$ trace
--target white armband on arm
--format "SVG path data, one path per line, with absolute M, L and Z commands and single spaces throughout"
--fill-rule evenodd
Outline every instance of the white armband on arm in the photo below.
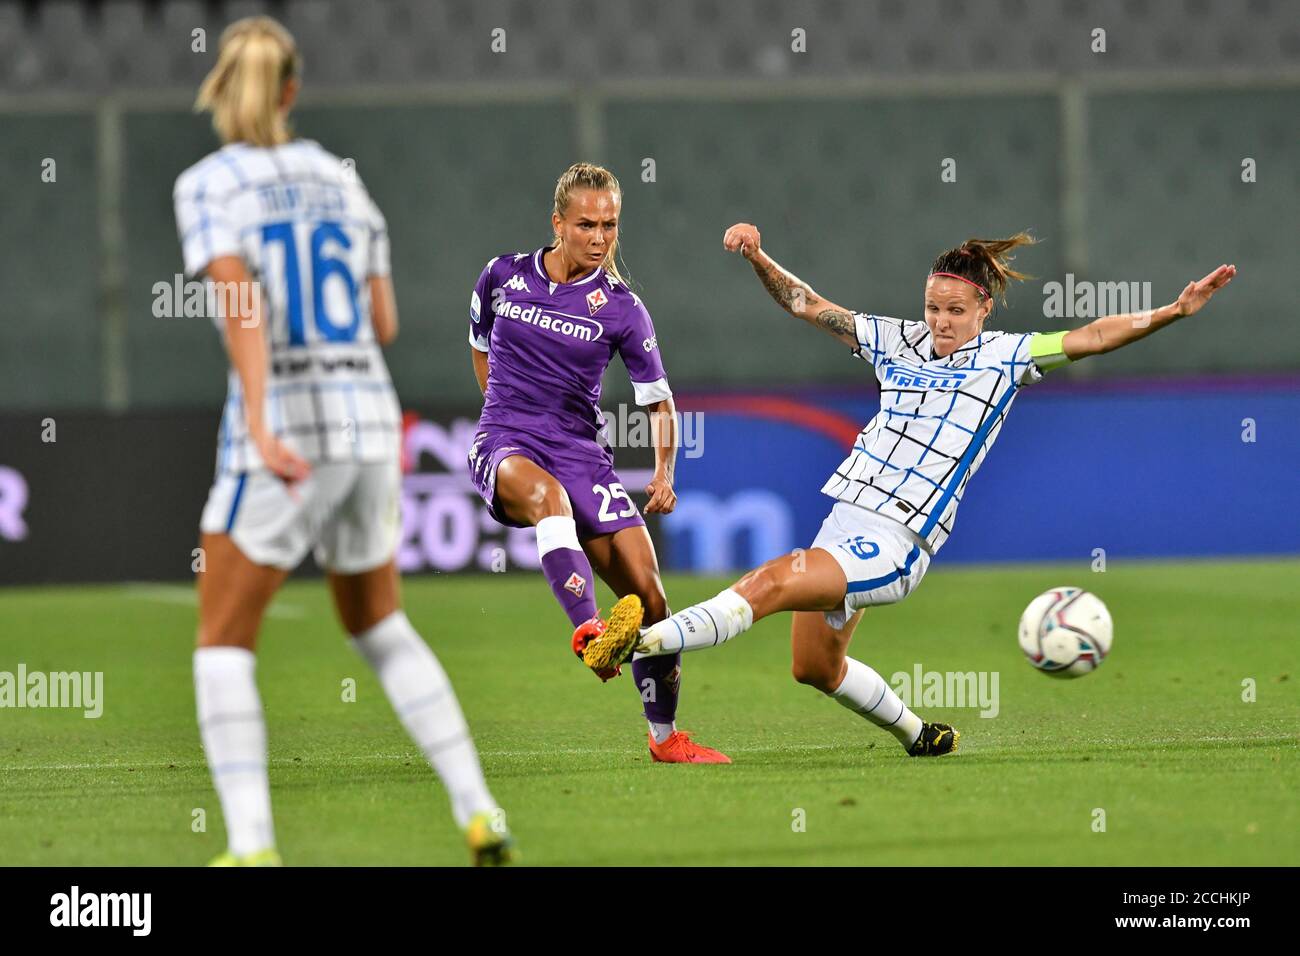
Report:
M 635 403 L 640 406 L 647 406 L 672 397 L 672 392 L 665 377 L 646 383 L 632 381 Z
M 1065 365 L 1071 361 L 1064 352 L 1063 341 L 1066 331 L 1054 333 L 1034 333 L 1031 338 L 1030 345 L 1030 358 L 1043 373 Z

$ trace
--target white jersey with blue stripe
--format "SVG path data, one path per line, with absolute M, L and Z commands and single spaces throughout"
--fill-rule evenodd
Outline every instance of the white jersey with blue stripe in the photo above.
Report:
M 261 317 L 270 355 L 264 420 L 276 435 L 310 462 L 389 461 L 399 456 L 400 410 L 373 328 L 367 278 L 391 273 L 386 220 L 350 167 L 313 141 L 298 140 L 268 149 L 236 142 L 216 151 L 182 173 L 175 183 L 174 202 L 186 273 L 198 277 L 220 256 L 239 256 L 260 289 Z M 220 438 L 218 473 L 244 472 L 264 467 L 247 432 L 241 384 L 232 368 Z M 225 327 L 213 308 L 214 322 Z
M 860 433 L 851 452 L 821 490 L 829 496 L 868 508 L 902 523 L 920 537 L 934 555 L 949 536 L 966 486 L 996 438 L 1019 387 L 1041 381 L 1044 371 L 1031 356 L 1032 334 L 986 331 L 945 358 L 934 357 L 928 324 L 855 313 L 857 348 L 853 354 L 873 364 L 881 389 L 881 410 Z

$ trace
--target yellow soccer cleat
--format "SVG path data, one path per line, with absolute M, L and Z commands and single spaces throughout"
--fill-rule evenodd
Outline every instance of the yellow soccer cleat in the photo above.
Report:
M 621 598 L 612 609 L 603 632 L 588 642 L 582 654 L 584 663 L 599 674 L 614 670 L 631 656 L 640 640 L 640 627 L 645 613 L 639 597 L 633 594 Z
M 278 867 L 283 866 L 282 858 L 274 848 L 268 848 L 241 856 L 237 856 L 227 850 L 206 864 L 210 867 L 261 866 L 270 867 Z
M 475 813 L 465 830 L 466 840 L 470 850 L 473 866 L 502 866 L 515 862 L 518 858 L 518 852 L 515 847 L 513 838 L 502 822 L 499 826 L 493 826 L 493 815 L 486 812 Z

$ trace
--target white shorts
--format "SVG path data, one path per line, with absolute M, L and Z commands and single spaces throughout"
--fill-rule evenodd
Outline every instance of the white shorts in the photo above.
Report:
M 314 545 L 317 564 L 326 570 L 343 574 L 354 574 L 380 567 L 394 557 L 398 541 L 401 479 L 399 463 L 348 463 L 314 464 L 310 477 L 291 488 L 267 470 L 221 475 L 213 485 L 202 514 L 201 529 L 204 533 L 227 533 L 245 556 L 255 563 L 292 571 Z
M 829 626 L 838 630 L 843 627 L 856 610 L 869 606 L 896 603 L 911 593 L 920 582 L 929 565 L 930 555 L 920 544 L 920 539 L 900 523 L 866 508 L 838 500 L 826 518 L 812 545 L 828 552 L 841 566 L 849 583 L 843 607 L 825 614 Z

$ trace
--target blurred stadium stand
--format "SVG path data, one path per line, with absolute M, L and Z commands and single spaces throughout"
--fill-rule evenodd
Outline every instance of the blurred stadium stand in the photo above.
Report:
M 980 70 L 990 72 L 1276 68 L 1300 67 L 1300 25 L 1291 0 L 833 0 L 448 0 L 442 3 L 425 0 L 281 0 L 277 2 L 178 0 L 53 0 L 0 5 L 0 52 L 11 53 L 0 60 L 4 88 L 17 91 L 153 88 L 160 84 L 189 86 L 201 80 L 206 63 L 189 55 L 189 34 L 198 26 L 213 34 L 231 19 L 267 11 L 287 24 L 306 53 L 312 83 L 338 87 L 387 82 L 473 81 L 488 75 L 509 80 L 651 77 L 914 75 Z M 1114 31 L 1104 65 L 1075 36 L 1096 26 Z M 512 56 L 496 57 L 482 39 L 496 26 L 516 31 Z M 809 57 L 789 58 L 789 29 L 802 25 L 808 30 Z M 144 56 L 141 41 L 156 49 Z
M 721 230 L 737 218 L 759 222 L 772 253 L 834 299 L 855 308 L 917 318 L 922 276 L 936 252 L 965 238 L 1032 227 L 1045 241 L 1018 261 L 1036 280 L 1018 288 L 998 324 L 1035 330 L 1072 324 L 1042 316 L 1042 283 L 1053 280 L 1150 281 L 1156 305 L 1223 260 L 1243 270 L 1216 319 L 1226 333 L 1153 340 L 1068 375 L 1300 369 L 1300 341 L 1286 315 L 1300 197 L 1295 155 L 1300 85 L 1300 25 L 1291 2 L 1182 0 L 853 0 L 457 2 L 302 0 L 221 3 L 57 0 L 0 4 L 0 238 L 9 320 L 0 325 L 0 407 L 7 409 L 217 407 L 224 391 L 224 357 L 208 323 L 152 316 L 152 288 L 181 269 L 170 203 L 174 176 L 216 145 L 207 121 L 188 110 L 225 22 L 258 11 L 278 16 L 295 34 L 306 60 L 304 105 L 295 113 L 297 130 L 351 159 L 390 220 L 404 335 L 388 358 L 406 402 L 463 402 L 475 395 L 463 338 L 468 291 L 488 257 L 544 243 L 554 177 L 577 157 L 609 163 L 625 184 L 624 258 L 654 316 L 672 378 L 681 387 L 861 382 L 864 370 L 782 320 L 745 267 L 720 253 Z M 611 401 L 629 394 L 617 364 L 608 381 Z M 494 27 L 507 29 L 507 53 L 494 55 L 488 44 Z M 791 53 L 790 30 L 806 26 L 808 53 Z M 957 182 L 939 181 L 941 158 L 957 159 Z M 1089 51 L 1092 28 L 1107 29 L 1107 53 Z M 40 182 L 43 159 L 57 160 L 57 182 Z M 207 30 L 207 53 L 190 52 L 194 29 Z M 1256 160 L 1258 182 L 1241 182 L 1243 158 Z M 655 160 L 655 182 L 641 180 L 645 159 Z

